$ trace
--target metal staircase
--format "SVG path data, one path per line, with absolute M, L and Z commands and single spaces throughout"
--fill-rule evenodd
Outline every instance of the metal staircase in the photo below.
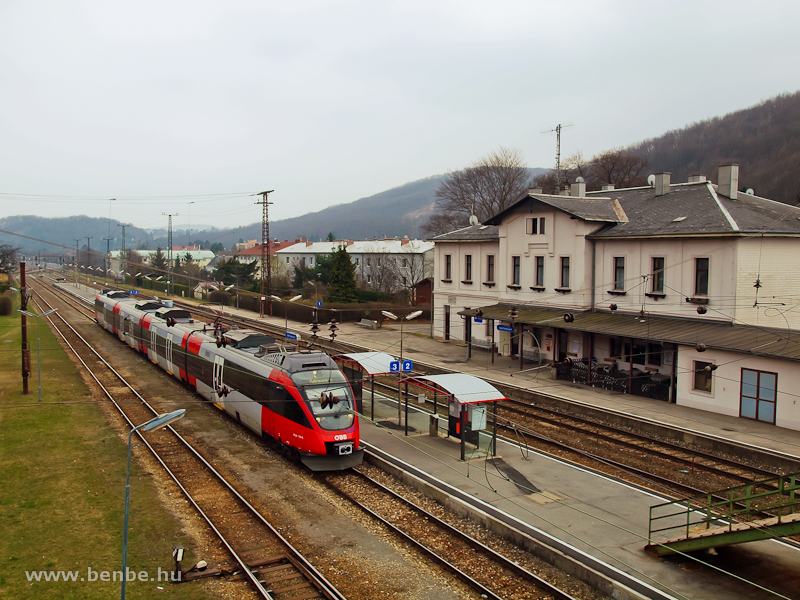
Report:
M 679 552 L 687 552 L 733 544 L 800 534 L 800 472 L 681 500 L 651 506 L 648 543 L 644 550 L 658 557 Z

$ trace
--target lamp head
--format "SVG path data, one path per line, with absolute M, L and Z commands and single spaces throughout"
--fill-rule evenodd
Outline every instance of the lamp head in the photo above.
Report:
M 397 320 L 398 318 L 397 316 L 392 313 L 388 311 L 381 311 L 381 314 L 386 317 L 392 320 Z
M 154 431 L 160 429 L 183 417 L 185 414 L 185 409 L 178 409 L 178 410 L 168 413 L 161 414 L 147 422 L 143 428 L 143 432 Z

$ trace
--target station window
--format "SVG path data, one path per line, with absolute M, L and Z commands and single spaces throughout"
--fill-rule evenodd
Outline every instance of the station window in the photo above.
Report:
M 465 281 L 472 281 L 472 255 L 465 255 Z
M 712 391 L 713 367 L 715 367 L 712 362 L 694 361 L 694 378 L 693 389 L 696 390 L 711 393 Z
M 561 288 L 570 288 L 570 257 L 561 257 Z
M 445 279 L 448 280 L 452 279 L 451 275 L 452 273 L 452 256 L 448 254 L 449 255 L 445 255 Z
M 512 285 L 520 285 L 520 256 L 512 256 Z
M 544 256 L 535 256 L 535 286 L 544 287 Z
M 614 257 L 614 290 L 625 290 L 625 261 L 624 257 Z
M 494 255 L 487 255 L 487 277 L 486 279 L 487 283 L 493 283 L 495 279 L 495 259 Z
M 709 258 L 695 258 L 695 295 L 707 296 L 709 288 Z
M 741 393 L 740 416 L 774 424 L 776 411 L 777 377 L 777 373 L 767 372 L 750 369 L 742 368 L 741 373 Z
M 664 257 L 652 257 L 652 292 L 659 293 L 664 293 L 665 282 L 664 271 L 665 261 Z

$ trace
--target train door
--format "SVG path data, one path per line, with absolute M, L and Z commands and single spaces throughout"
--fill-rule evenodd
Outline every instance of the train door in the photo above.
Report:
M 157 363 L 157 332 L 155 327 L 151 325 L 150 332 L 151 343 L 150 350 L 151 354 L 149 357 L 153 363 Z
M 224 358 L 220 356 L 214 356 L 213 379 L 213 390 L 212 392 L 215 405 L 222 410 L 225 410 L 224 397 L 220 392 L 223 387 L 223 380 Z
M 171 332 L 166 334 L 165 346 L 166 370 L 171 376 L 173 373 L 173 368 L 172 343 L 173 337 Z

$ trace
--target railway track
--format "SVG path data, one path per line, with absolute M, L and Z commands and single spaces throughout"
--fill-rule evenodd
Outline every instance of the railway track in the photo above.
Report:
M 435 562 L 453 574 L 484 597 L 495 600 L 535 598 L 539 599 L 574 600 L 573 596 L 442 519 L 365 473 L 361 467 L 341 473 L 320 475 L 316 477 L 335 493 L 353 504 Z
M 516 399 L 511 398 L 499 407 L 499 429 L 505 432 L 508 439 L 515 442 L 521 433 L 540 449 L 554 449 L 561 453 L 567 453 L 583 464 L 604 471 L 616 476 L 621 472 L 630 474 L 636 482 L 659 492 L 667 491 L 683 495 L 696 495 L 745 483 L 776 477 L 778 473 L 753 465 L 746 465 L 742 461 L 692 448 L 598 421 L 548 408 L 544 409 Z M 279 336 L 283 336 L 283 329 L 263 322 L 257 322 L 192 304 L 176 301 L 176 305 L 206 319 L 220 318 L 224 324 L 261 330 Z M 339 341 L 331 343 L 325 339 L 324 348 L 337 351 L 361 351 L 369 349 Z M 395 395 L 397 390 L 377 380 L 375 385 Z M 447 373 L 452 371 L 436 367 L 431 372 Z
M 735 459 L 685 446 L 605 423 L 549 408 L 543 408 L 513 398 L 501 405 L 498 417 L 498 432 L 512 442 L 529 443 L 536 448 L 612 476 L 669 496 L 695 496 L 755 481 L 776 477 L 776 473 Z M 260 330 L 281 337 L 284 329 L 267 323 L 225 314 L 189 303 L 174 302 L 204 319 L 221 319 L 224 324 Z M 340 352 L 369 350 L 360 346 L 339 341 L 320 340 L 318 344 L 327 350 Z M 387 390 L 391 398 L 397 395 L 397 388 L 376 380 L 376 387 Z M 453 371 L 425 365 L 431 373 L 448 373 Z
M 259 597 L 268 600 L 326 598 L 332 600 L 344 600 L 344 596 L 280 534 L 278 530 L 254 507 L 182 436 L 171 426 L 145 436 L 138 432 L 140 442 L 147 447 L 228 551 L 237 567 L 231 574 L 244 577 Z M 57 318 L 48 317 L 50 324 L 86 369 L 131 428 L 152 418 L 160 412 L 137 392 L 89 343 L 62 315 L 55 313 Z M 49 309 L 53 306 L 40 294 L 41 301 Z

